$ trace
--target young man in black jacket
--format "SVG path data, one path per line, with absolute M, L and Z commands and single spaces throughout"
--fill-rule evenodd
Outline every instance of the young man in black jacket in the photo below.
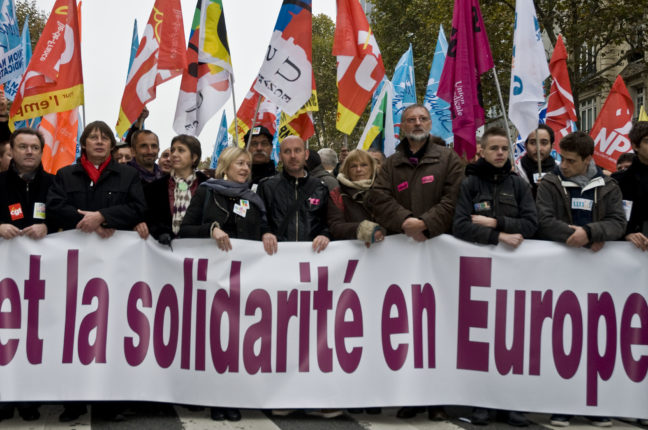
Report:
M 481 140 L 481 158 L 474 164 L 469 164 L 466 169 L 466 177 L 462 183 L 456 207 L 453 226 L 453 234 L 460 239 L 479 243 L 496 245 L 501 242 L 515 248 L 526 238 L 531 238 L 536 232 L 538 225 L 535 203 L 529 185 L 520 177 L 512 173 L 509 157 L 509 145 L 506 131 L 497 127 L 487 129 Z

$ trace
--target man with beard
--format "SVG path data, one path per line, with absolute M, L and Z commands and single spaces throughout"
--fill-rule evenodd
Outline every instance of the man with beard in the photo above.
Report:
M 429 113 L 423 105 L 415 104 L 406 108 L 402 114 L 401 129 L 402 140 L 394 153 L 385 162 L 376 179 L 374 187 L 368 197 L 368 204 L 379 224 L 383 226 L 392 234 L 403 233 L 417 241 L 423 241 L 449 231 L 451 226 L 460 185 L 463 178 L 463 164 L 455 152 L 432 142 L 430 137 L 431 121 Z
M 159 140 L 156 134 L 149 130 L 137 130 L 132 134 L 131 146 L 133 158 L 128 164 L 136 169 L 143 183 L 149 183 L 163 176 L 163 172 L 156 162 L 159 152 Z
M 258 126 L 247 132 L 244 138 L 248 150 L 252 155 L 251 189 L 256 192 L 259 182 L 264 178 L 273 176 L 277 173 L 275 163 L 271 160 L 273 135 L 266 127 Z M 248 143 L 250 137 L 250 132 L 252 135 Z
M 540 124 L 537 129 L 530 133 L 525 142 L 526 153 L 520 160 L 518 167 L 520 176 L 531 184 L 534 199 L 537 193 L 538 184 L 541 178 L 546 174 L 553 171 L 556 165 L 555 160 L 550 156 L 555 138 L 554 131 L 548 126 L 544 124 Z M 540 173 L 538 169 L 538 153 L 539 151 L 542 171 Z

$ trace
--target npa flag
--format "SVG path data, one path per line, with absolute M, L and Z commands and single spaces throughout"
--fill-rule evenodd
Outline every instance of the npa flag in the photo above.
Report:
M 246 143 L 244 139 L 245 134 L 252 128 L 252 125 L 266 127 L 270 132 L 274 134 L 276 130 L 276 122 L 280 112 L 276 104 L 262 96 L 254 90 L 254 83 L 237 111 L 235 120 L 231 123 L 228 130 L 240 147 L 245 147 Z M 234 121 L 238 122 L 238 131 L 239 135 L 235 137 L 236 129 Z M 253 119 L 258 105 L 259 106 L 255 121 Z M 261 97 L 261 103 L 258 102 Z
M 338 101 L 336 128 L 346 134 L 351 134 L 378 85 L 385 75 L 385 70 L 377 42 L 371 31 L 365 14 L 359 0 L 337 0 L 337 11 L 336 26 L 332 54 L 337 57 L 337 71 Z
M 561 35 L 559 35 L 552 55 L 549 67 L 551 75 L 553 80 L 547 102 L 546 124 L 552 128 L 558 142 L 563 137 L 576 130 L 575 123 L 577 120 L 576 112 L 569 78 L 567 64 L 567 52 Z
M 430 113 L 432 124 L 431 134 L 438 136 L 444 139 L 447 145 L 453 141 L 451 112 L 449 103 L 439 98 L 437 94 L 439 82 L 445 61 L 448 45 L 442 25 L 441 25 L 430 72 L 426 91 L 423 103 Z
M 393 86 L 393 121 L 395 137 L 399 139 L 400 121 L 402 113 L 407 106 L 417 103 L 416 94 L 415 79 L 412 47 L 410 43 L 409 48 L 402 56 L 398 62 L 391 82 Z
M 216 140 L 213 152 L 211 159 L 210 168 L 212 169 L 216 169 L 219 157 L 222 152 L 228 145 L 227 123 L 225 111 L 223 111 L 222 117 Z
M 545 102 L 544 87 L 544 81 L 549 75 L 549 70 L 542 41 L 540 28 L 535 11 L 533 0 L 517 0 L 516 5 L 513 47 L 513 57 L 511 71 L 511 78 L 509 104 L 509 116 L 521 136 L 525 138 L 538 127 L 539 113 L 538 106 Z
M 43 149 L 42 164 L 45 171 L 54 174 L 61 168 L 73 164 L 76 158 L 77 141 L 79 122 L 78 107 L 69 111 L 45 114 L 42 119 L 38 128 L 44 136 L 45 141 L 45 145 Z
M 18 27 L 13 0 L 0 0 L 0 85 L 5 83 L 13 79 L 19 79 L 23 73 L 26 66 L 22 44 L 20 31 Z
M 308 102 L 312 93 L 312 23 L 311 0 L 284 0 L 265 57 L 254 86 L 255 90 L 273 102 L 284 112 L 291 116 L 296 114 L 298 110 Z
M 123 136 L 132 124 L 138 117 L 147 103 L 156 98 L 156 86 L 181 74 L 186 66 L 186 58 L 184 28 L 180 0 L 156 0 L 150 15 L 134 61 L 128 76 L 121 103 L 119 116 L 116 129 L 119 136 Z
M 184 133 L 198 136 L 209 119 L 217 113 L 227 101 L 231 93 L 230 76 L 232 69 L 222 2 L 221 0 L 198 0 L 192 26 L 187 52 L 188 68 L 184 70 L 177 103 L 173 129 L 180 134 Z
M 632 127 L 632 117 L 634 109 L 634 104 L 620 75 L 618 75 L 590 133 L 595 142 L 594 160 L 597 165 L 612 172 L 616 171 L 616 161 L 621 154 L 628 152 L 632 149 L 628 135 Z
M 33 56 L 23 76 L 10 111 L 10 127 L 16 121 L 42 116 L 49 113 L 69 111 L 83 103 L 83 83 L 79 29 L 79 23 L 76 4 L 75 0 L 57 0 L 35 48 Z
M 387 156 L 394 154 L 396 145 L 400 142 L 395 136 L 393 118 L 393 88 L 390 80 L 384 80 L 381 90 L 373 107 L 367 123 L 362 135 L 359 141 L 357 149 L 367 150 L 372 147 L 378 149 Z
M 438 96 L 451 104 L 452 122 L 454 137 L 454 151 L 470 160 L 476 154 L 476 129 L 484 124 L 484 112 L 481 94 L 480 76 L 487 71 L 494 67 L 491 51 L 479 6 L 478 0 L 456 0 L 454 6 L 451 36 L 446 59 L 438 89 Z

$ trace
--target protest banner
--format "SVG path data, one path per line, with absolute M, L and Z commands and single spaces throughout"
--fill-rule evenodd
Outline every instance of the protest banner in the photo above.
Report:
M 253 408 L 360 407 L 394 405 L 458 404 L 515 410 L 647 418 L 648 310 L 646 285 L 648 256 L 626 242 L 610 242 L 598 253 L 549 242 L 526 240 L 516 251 L 504 246 L 478 246 L 445 235 L 420 243 L 395 235 L 368 249 L 359 241 L 333 241 L 323 253 L 313 253 L 310 243 L 280 243 L 277 255 L 266 256 L 261 242 L 233 240 L 233 251 L 220 252 L 211 239 L 174 240 L 172 248 L 141 239 L 133 232 L 118 232 L 109 240 L 78 232 L 63 232 L 35 241 L 22 237 L 0 243 L 0 381 L 0 397 L 3 401 L 90 400 L 143 400 Z

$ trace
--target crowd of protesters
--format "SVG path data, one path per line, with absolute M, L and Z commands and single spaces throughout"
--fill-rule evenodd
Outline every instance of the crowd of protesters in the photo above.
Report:
M 202 155 L 200 141 L 186 134 L 173 137 L 167 156 L 159 158 L 160 141 L 153 131 L 132 127 L 126 143 L 118 144 L 109 125 L 98 120 L 87 125 L 80 138 L 81 156 L 77 163 L 60 169 L 55 176 L 44 172 L 41 162 L 45 141 L 40 133 L 32 129 L 0 130 L 7 143 L 0 146 L 0 235 L 5 241 L 23 235 L 36 240 L 56 231 L 76 229 L 108 238 L 117 230 L 135 230 L 143 239 L 150 235 L 166 245 L 176 238 L 212 238 L 219 250 L 232 251 L 234 238 L 259 241 L 268 254 L 278 253 L 284 241 L 310 241 L 314 252 L 324 252 L 330 240 L 360 240 L 370 247 L 391 234 L 404 234 L 419 243 L 446 232 L 466 241 L 517 248 L 525 239 L 535 238 L 598 251 L 609 241 L 626 240 L 642 251 L 648 250 L 648 122 L 636 122 L 629 134 L 633 152 L 619 159 L 619 169 L 610 178 L 593 162 L 594 142 L 585 132 L 570 133 L 558 142 L 562 161 L 558 165 L 550 154 L 555 144 L 554 132 L 542 124 L 526 139 L 526 152 L 516 169 L 511 165 L 507 130 L 489 127 L 480 139 L 480 158 L 468 164 L 431 133 L 431 119 L 426 108 L 414 104 L 403 111 L 401 122 L 401 141 L 394 154 L 387 158 L 378 149 L 345 151 L 337 154 L 329 148 L 310 153 L 304 140 L 293 135 L 281 141 L 279 155 L 282 167 L 280 171 L 271 158 L 273 134 L 264 127 L 256 127 L 246 135 L 247 149 L 231 147 L 222 152 L 211 180 L 197 168 Z M 16 409 L 25 420 L 39 419 L 38 408 L 33 404 L 0 404 L 0 420 L 11 417 Z M 242 417 L 236 408 L 211 408 L 212 419 L 236 421 Z M 68 403 L 59 419 L 70 422 L 87 411 L 82 403 Z M 509 411 L 505 415 L 508 423 L 518 427 L 530 424 L 523 413 Z M 472 424 L 487 424 L 491 413 L 487 409 L 474 408 Z M 430 419 L 439 420 L 447 418 L 441 406 L 427 408 Z M 405 407 L 397 411 L 400 418 L 410 418 L 425 409 Z M 569 425 L 569 416 L 553 415 L 550 422 L 557 426 Z M 610 426 L 610 419 L 592 416 L 592 425 Z M 336 416 L 342 411 L 315 411 L 323 416 Z

